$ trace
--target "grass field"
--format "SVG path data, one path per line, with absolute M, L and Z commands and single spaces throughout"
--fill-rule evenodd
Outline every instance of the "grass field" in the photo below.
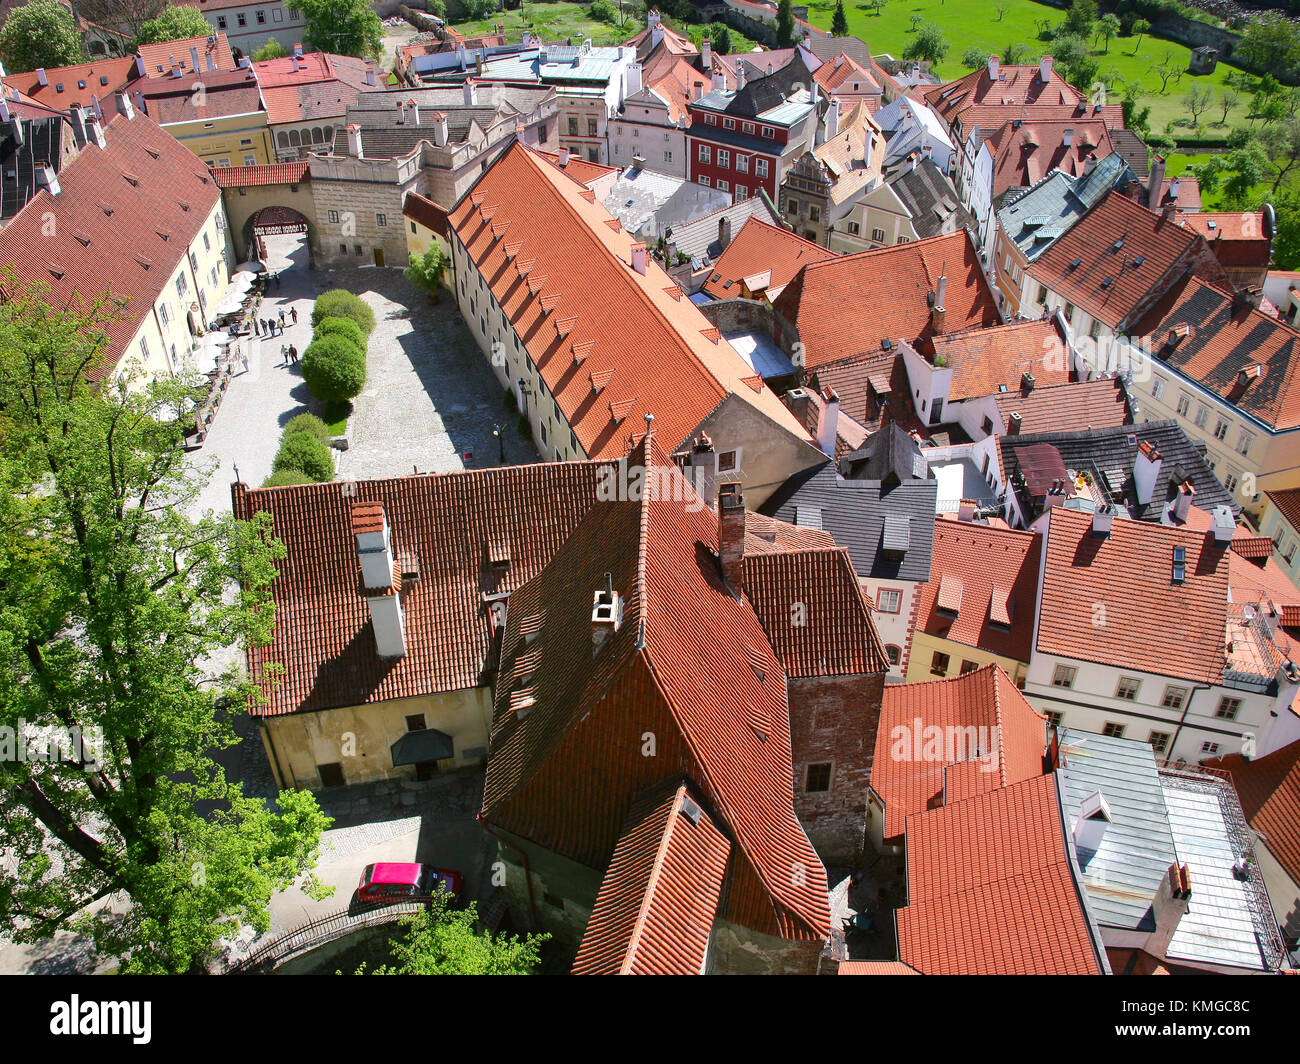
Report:
M 1065 17 L 1062 10 L 1028 0 L 891 0 L 878 16 L 865 5 L 845 0 L 850 33 L 865 40 L 875 55 L 886 51 L 899 59 L 913 36 L 912 15 L 940 26 L 951 48 L 935 72 L 947 80 L 967 73 L 960 56 L 972 45 L 991 53 L 1003 53 L 1011 42 L 1025 45 L 1035 62 L 1042 53 L 1050 54 L 1051 42 L 1038 39 L 1042 21 L 1054 27 Z M 1162 132 L 1168 122 L 1191 121 L 1180 98 L 1191 88 L 1212 87 L 1216 100 L 1231 67 L 1221 63 L 1212 75 L 1193 75 L 1186 72 L 1191 50 L 1182 45 L 1147 35 L 1140 41 L 1135 37 L 1111 39 L 1108 53 L 1098 41 L 1093 50 L 1110 91 L 1119 96 L 1128 84 L 1139 85 L 1145 94 L 1141 105 L 1151 107 L 1151 131 Z M 1229 111 L 1227 127 L 1208 124 L 1222 115 L 1221 106 L 1202 116 L 1197 136 L 1225 135 L 1228 128 L 1246 120 L 1246 100 Z M 809 7 L 812 24 L 829 29 L 835 0 L 812 0 Z M 1171 80 L 1165 93 L 1160 93 L 1160 80 L 1152 70 L 1161 64 L 1167 52 L 1183 75 L 1177 81 Z M 1176 126 L 1171 134 L 1176 138 L 1190 134 L 1188 126 Z
M 590 37 L 594 45 L 614 45 L 630 37 L 643 28 L 643 23 L 629 18 L 624 29 L 588 17 L 587 5 L 570 2 L 542 3 L 525 3 L 519 9 L 498 12 L 484 20 L 452 24 L 454 29 L 466 36 L 493 32 L 496 25 L 503 24 L 508 41 L 518 41 L 524 30 L 529 30 L 549 42 L 562 41 L 571 37 L 575 44 Z

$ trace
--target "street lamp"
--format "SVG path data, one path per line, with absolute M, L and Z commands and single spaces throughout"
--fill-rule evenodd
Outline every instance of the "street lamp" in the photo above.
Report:
M 504 448 L 504 438 L 501 426 L 498 424 L 493 426 L 492 434 L 497 439 L 499 447 L 499 465 L 506 465 L 506 458 Z

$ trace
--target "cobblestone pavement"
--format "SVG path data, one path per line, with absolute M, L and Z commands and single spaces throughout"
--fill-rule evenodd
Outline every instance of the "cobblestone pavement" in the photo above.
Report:
M 337 461 L 338 476 L 354 479 L 498 466 L 499 446 L 492 434 L 495 425 L 503 428 L 507 463 L 537 462 L 537 450 L 517 433 L 517 416 L 504 408 L 504 391 L 479 352 L 449 292 L 444 291 L 438 304 L 430 305 L 399 271 L 372 267 L 328 272 L 328 287 L 341 287 L 359 293 L 376 312 L 376 328 L 369 341 L 367 385 L 355 402 L 349 428 L 349 448 Z

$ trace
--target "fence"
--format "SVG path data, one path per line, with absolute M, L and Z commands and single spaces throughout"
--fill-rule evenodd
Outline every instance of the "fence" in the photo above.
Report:
M 381 908 L 352 914 L 347 910 L 340 910 L 318 918 L 264 943 L 247 956 L 228 967 L 225 974 L 262 974 L 295 957 L 358 931 L 385 925 L 420 912 L 426 903 L 422 900 L 413 899 Z

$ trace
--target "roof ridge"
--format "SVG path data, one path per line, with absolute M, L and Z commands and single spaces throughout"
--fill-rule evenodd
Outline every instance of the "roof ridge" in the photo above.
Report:
M 668 821 L 660 837 L 658 849 L 641 898 L 641 902 L 629 941 L 620 969 L 620 974 L 630 974 L 630 969 L 645 927 L 644 919 L 649 909 L 660 879 L 666 853 L 678 824 L 685 784 L 679 784 L 674 794 L 668 814 Z

